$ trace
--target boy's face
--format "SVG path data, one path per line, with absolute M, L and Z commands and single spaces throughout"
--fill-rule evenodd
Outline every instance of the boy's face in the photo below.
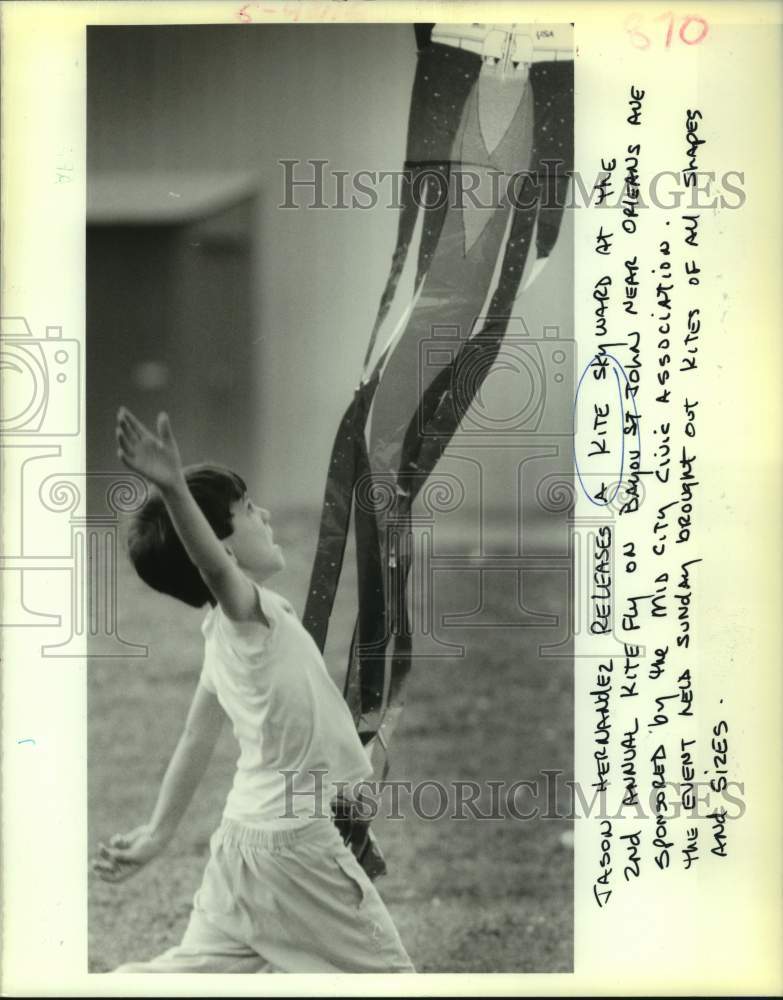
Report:
M 259 583 L 285 567 L 285 563 L 281 548 L 274 542 L 273 533 L 270 527 L 270 515 L 268 511 L 255 505 L 246 494 L 242 499 L 235 501 L 231 506 L 233 533 L 222 541 L 236 558 L 239 567 Z

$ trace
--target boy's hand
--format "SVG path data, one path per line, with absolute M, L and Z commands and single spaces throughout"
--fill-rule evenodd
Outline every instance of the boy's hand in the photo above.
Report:
M 143 825 L 125 834 L 118 834 L 112 837 L 109 847 L 99 842 L 98 857 L 92 860 L 91 868 L 102 880 L 110 882 L 120 882 L 135 874 L 146 864 L 158 855 L 165 846 L 165 842 L 153 834 L 148 825 Z
M 117 416 L 116 435 L 119 447 L 117 454 L 123 464 L 142 475 L 161 490 L 176 486 L 184 482 L 182 465 L 177 444 L 172 432 L 168 417 L 165 413 L 158 414 L 157 423 L 157 435 L 152 432 L 125 407 L 121 407 Z

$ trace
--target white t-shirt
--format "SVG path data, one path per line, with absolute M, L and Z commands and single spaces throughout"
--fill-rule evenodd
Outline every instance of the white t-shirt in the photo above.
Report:
M 204 663 L 199 682 L 216 696 L 231 721 L 240 750 L 234 782 L 226 802 L 224 816 L 252 826 L 283 827 L 304 823 L 321 815 L 330 816 L 328 803 L 335 795 L 334 781 L 352 783 L 370 777 L 373 768 L 359 738 L 348 706 L 327 671 L 322 655 L 287 601 L 270 590 L 257 586 L 259 602 L 270 627 L 257 621 L 233 622 L 216 606 L 207 613 L 202 626 L 205 642 Z M 280 771 L 294 771 L 288 778 Z M 328 772 L 318 778 L 314 771 Z

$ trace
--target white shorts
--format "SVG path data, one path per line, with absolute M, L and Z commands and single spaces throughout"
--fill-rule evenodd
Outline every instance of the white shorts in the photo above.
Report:
M 380 895 L 329 819 L 316 820 L 294 830 L 268 832 L 247 827 L 225 818 L 210 840 L 210 856 L 182 942 L 151 961 L 122 964 L 113 972 L 225 972 L 248 973 L 273 972 L 357 972 L 379 973 L 415 971 Z

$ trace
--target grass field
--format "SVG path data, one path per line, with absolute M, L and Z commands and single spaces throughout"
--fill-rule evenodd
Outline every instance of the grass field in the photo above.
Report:
M 377 883 L 417 969 L 422 972 L 551 972 L 571 970 L 573 930 L 573 856 L 561 838 L 571 824 L 559 819 L 426 819 L 415 816 L 409 798 L 400 796 L 402 820 L 379 817 L 373 826 L 387 858 L 389 873 Z M 572 660 L 538 656 L 539 643 L 552 641 L 552 629 L 502 627 L 449 629 L 447 640 L 465 645 L 461 658 L 416 658 L 408 690 L 408 704 L 392 745 L 392 777 L 413 781 L 511 781 L 540 778 L 540 771 L 558 769 L 569 779 L 573 767 Z M 200 670 L 200 613 L 145 589 L 123 561 L 119 582 L 119 631 L 124 639 L 149 645 L 147 658 L 92 661 L 89 688 L 90 845 L 147 820 Z M 114 886 L 91 877 L 89 890 L 90 970 L 107 971 L 123 961 L 150 957 L 179 941 L 207 857 L 209 836 L 218 823 L 236 757 L 235 745 L 227 725 L 205 779 L 166 854 L 126 883 Z M 275 537 L 283 543 L 289 564 L 284 574 L 269 583 L 302 608 L 310 561 L 295 543 L 310 531 L 311 520 L 275 518 Z M 465 570 L 440 573 L 434 598 L 436 622 L 443 612 L 466 612 L 476 606 L 479 590 L 478 574 Z M 538 611 L 563 613 L 566 582 L 556 573 L 525 574 L 526 605 Z M 483 596 L 489 621 L 518 621 L 513 573 L 485 577 Z M 349 598 L 343 598 L 335 611 L 335 639 L 327 650 L 327 665 L 341 685 L 351 623 Z M 424 809 L 435 812 L 437 799 L 423 797 Z M 346 593 L 350 595 L 351 564 L 348 560 Z

